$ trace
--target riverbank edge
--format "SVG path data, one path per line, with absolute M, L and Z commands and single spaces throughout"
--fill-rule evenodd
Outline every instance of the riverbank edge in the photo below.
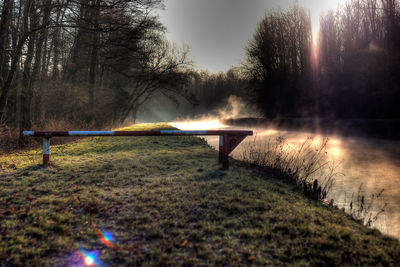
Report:
M 99 260 L 110 266 L 124 266 L 132 264 L 157 265 L 220 265 L 280 265 L 284 264 L 317 265 L 370 265 L 375 264 L 396 265 L 400 257 L 399 241 L 382 234 L 377 230 L 364 227 L 342 212 L 305 198 L 295 186 L 276 180 L 276 173 L 252 170 L 234 160 L 230 171 L 222 171 L 217 161 L 219 155 L 204 140 L 193 137 L 102 138 L 98 137 L 53 147 L 53 164 L 47 169 L 40 168 L 37 164 L 41 160 L 37 150 L 0 158 L 3 171 L 0 176 L 0 198 L 2 205 L 0 212 L 0 261 L 4 266 L 21 265 L 61 265 L 81 260 L 74 253 L 81 247 L 88 251 L 99 251 Z M 96 236 L 95 224 L 114 233 L 117 249 L 110 248 Z M 123 130 L 156 130 L 168 128 L 168 125 L 146 124 L 127 128 Z

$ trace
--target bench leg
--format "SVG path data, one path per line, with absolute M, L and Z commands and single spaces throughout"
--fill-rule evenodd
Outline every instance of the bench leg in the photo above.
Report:
M 222 135 L 220 136 L 219 137 L 219 163 L 222 163 L 223 157 L 223 141 L 224 139 Z
M 244 135 L 232 135 L 226 134 L 220 136 L 219 145 L 219 162 L 222 163 L 222 168 L 226 170 L 229 169 L 229 159 L 228 155 L 244 140 L 246 136 Z
M 50 138 L 44 137 L 43 140 L 43 166 L 45 167 L 47 166 L 49 162 L 50 150 Z
M 219 162 L 222 163 L 222 168 L 226 170 L 229 169 L 229 160 L 228 156 L 229 152 L 229 139 L 227 135 L 221 135 L 219 141 Z

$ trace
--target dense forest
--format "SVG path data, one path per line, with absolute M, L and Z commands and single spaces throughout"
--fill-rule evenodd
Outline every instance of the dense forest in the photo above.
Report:
M 390 0 L 364 0 L 362 1 L 354 1 L 346 5 L 336 13 L 331 12 L 321 18 L 321 62 L 318 70 L 318 88 L 320 102 L 319 107 L 321 115 L 326 116 L 332 114 L 339 118 L 395 119 L 399 119 L 398 104 L 400 100 L 400 16 L 399 7 L 400 1 Z
M 247 48 L 247 60 L 244 65 L 246 76 L 249 82 L 248 90 L 254 103 L 261 107 L 268 117 L 312 117 L 340 119 L 399 119 L 398 105 L 400 98 L 400 1 L 390 0 L 354 0 L 346 3 L 335 11 L 331 11 L 321 16 L 319 36 L 312 36 L 310 15 L 303 9 L 297 6 L 287 11 L 278 10 L 267 14 L 258 27 Z
M 180 48 L 165 39 L 163 26 L 153 12 L 162 6 L 161 0 L 19 0 L 4 0 L 1 4 L 0 41 L 0 116 L 2 124 L 16 127 L 21 130 L 42 126 L 49 120 L 61 119 L 79 122 L 93 122 L 98 125 L 122 122 L 129 116 L 135 116 L 139 107 L 156 93 L 172 97 L 176 93 L 192 101 L 192 96 L 183 91 L 188 82 L 192 64 L 187 56 L 188 48 Z
M 266 117 L 352 119 L 399 119 L 397 108 L 400 96 L 400 0 L 354 0 L 343 3 L 338 9 L 327 12 L 321 16 L 319 34 L 313 37 L 310 13 L 296 3 L 288 10 L 277 9 L 267 12 L 260 22 L 246 48 L 247 57 L 242 64 L 224 73 L 211 73 L 194 69 L 189 52 L 189 47 L 178 47 L 165 38 L 165 29 L 155 14 L 163 5 L 163 0 L 1 0 L 0 33 L 0 124 L 4 127 L 11 127 L 19 131 L 37 127 L 44 127 L 50 120 L 62 120 L 91 123 L 97 126 L 122 123 L 128 118 L 135 120 L 139 109 L 150 99 L 161 96 L 166 97 L 177 103 L 184 100 L 194 106 L 196 111 L 188 114 L 207 112 L 221 107 L 223 101 L 234 95 L 259 108 Z
M 247 57 L 237 76 L 242 83 L 239 89 L 232 86 L 224 89 L 226 93 L 219 91 L 218 95 L 225 96 L 232 94 L 240 95 L 244 99 L 260 108 L 267 118 L 326 118 L 331 120 L 340 119 L 399 119 L 398 105 L 400 98 L 400 1 L 388 0 L 355 0 L 346 2 L 335 11 L 330 11 L 321 16 L 318 36 L 313 36 L 310 13 L 296 4 L 288 10 L 277 10 L 268 12 L 258 26 L 246 49 Z M 208 106 L 215 100 L 213 92 L 223 87 L 214 85 L 209 88 Z M 229 84 L 226 78 L 218 84 Z M 207 84 L 208 78 L 204 78 L 202 83 Z

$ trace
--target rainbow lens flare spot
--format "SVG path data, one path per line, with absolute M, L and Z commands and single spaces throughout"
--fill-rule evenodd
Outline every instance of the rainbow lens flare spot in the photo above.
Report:
M 86 265 L 89 266 L 91 266 L 94 262 L 95 261 L 93 256 L 91 255 L 87 256 L 86 256 L 84 260 Z
M 97 250 L 92 251 L 88 251 L 84 249 L 81 248 L 80 251 L 81 256 L 83 260 L 84 265 L 87 266 L 99 266 L 101 265 L 99 260 L 98 259 L 98 254 L 99 254 Z
M 109 242 L 115 241 L 114 240 L 114 238 L 111 232 L 103 232 L 104 239 Z
M 114 245 L 115 238 L 114 238 L 112 233 L 108 231 L 99 230 L 96 226 L 94 226 L 94 230 L 96 234 L 100 241 L 108 247 L 111 248 L 116 248 L 115 243 Z

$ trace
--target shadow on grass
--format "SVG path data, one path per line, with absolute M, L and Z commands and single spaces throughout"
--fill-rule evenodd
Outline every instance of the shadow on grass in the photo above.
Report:
M 195 181 L 200 182 L 204 182 L 212 180 L 218 180 L 223 178 L 227 175 L 226 171 L 222 170 L 213 170 L 213 171 L 206 173 L 206 174 L 195 178 Z

